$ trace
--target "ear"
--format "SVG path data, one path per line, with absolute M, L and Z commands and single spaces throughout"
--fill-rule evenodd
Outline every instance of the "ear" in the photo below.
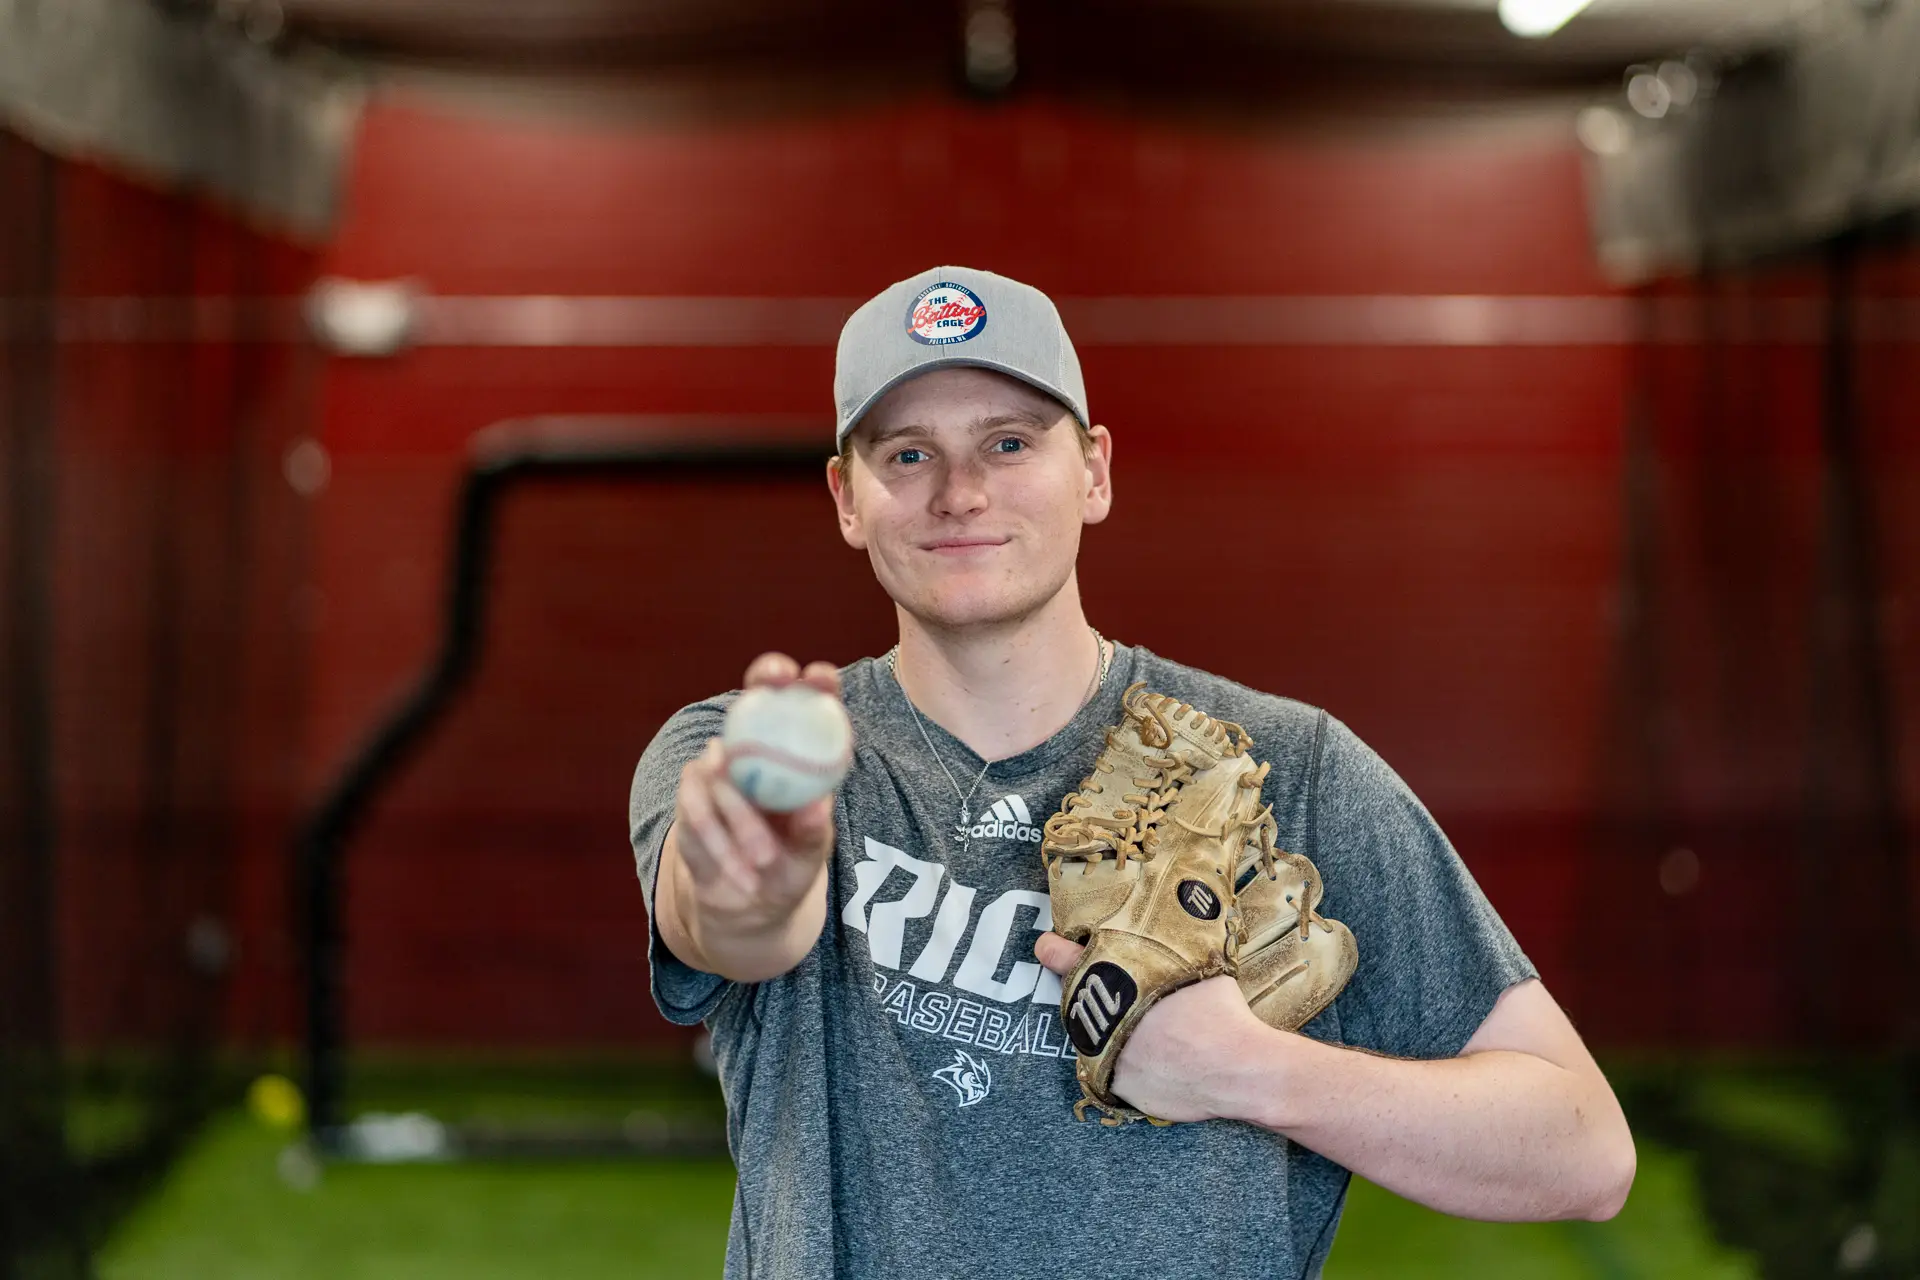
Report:
M 855 501 L 850 478 L 842 472 L 840 456 L 836 454 L 827 460 L 826 473 L 828 487 L 835 503 L 839 527 L 844 541 L 853 549 L 865 550 L 864 532 Z
M 1110 512 L 1113 500 L 1112 479 L 1113 439 L 1106 426 L 1097 424 L 1088 431 L 1093 447 L 1085 459 L 1088 485 L 1083 504 L 1083 523 L 1090 525 L 1104 521 Z

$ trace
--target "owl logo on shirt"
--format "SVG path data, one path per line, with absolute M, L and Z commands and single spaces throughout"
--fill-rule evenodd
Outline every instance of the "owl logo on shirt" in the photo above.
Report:
M 934 1078 L 942 1080 L 956 1091 L 960 1099 L 958 1105 L 963 1108 L 987 1098 L 992 1082 L 992 1073 L 985 1062 L 964 1051 L 955 1051 L 955 1061 L 933 1073 Z

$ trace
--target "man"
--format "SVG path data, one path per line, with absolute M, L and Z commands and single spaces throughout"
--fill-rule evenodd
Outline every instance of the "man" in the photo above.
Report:
M 670 1019 L 710 1023 L 739 1177 L 728 1246 L 728 1276 L 1296 1276 L 1316 1274 L 1328 1253 L 1351 1171 L 1450 1214 L 1509 1220 L 1612 1216 L 1632 1183 L 1635 1151 L 1612 1090 L 1425 808 L 1385 763 L 1333 716 L 1105 639 L 1087 625 L 1075 578 L 1080 528 L 1104 520 L 1112 504 L 1113 437 L 1088 417 L 1078 362 L 1052 305 L 1039 291 L 984 271 L 945 266 L 892 285 L 853 314 L 838 343 L 839 454 L 827 467 L 841 531 L 897 605 L 898 647 L 838 670 L 767 653 L 746 671 L 747 686 L 803 680 L 843 695 L 856 731 L 855 765 L 835 795 L 787 817 L 755 811 L 728 782 L 715 734 L 731 694 L 685 708 L 665 725 L 638 764 L 629 827 L 652 919 L 652 993 Z M 1073 1051 L 1059 1023 L 1060 982 L 1080 948 L 1054 933 L 1038 845 L 1044 820 L 1089 771 L 1133 681 L 1244 726 L 1270 770 L 1263 787 L 1285 849 L 1310 856 L 1327 886 L 1321 910 L 1357 935 L 1361 965 L 1340 997 L 1296 1035 L 1255 1019 L 1230 976 L 1188 985 L 1152 1008 L 1120 1055 L 1113 1093 L 1171 1127 L 1076 1123 Z M 1203 498 L 1189 521 L 1170 518 L 1168 537 L 1204 538 Z

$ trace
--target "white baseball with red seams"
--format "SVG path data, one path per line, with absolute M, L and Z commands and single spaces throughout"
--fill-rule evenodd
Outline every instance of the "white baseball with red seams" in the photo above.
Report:
M 763 810 L 789 813 L 832 791 L 846 775 L 852 761 L 852 728 L 841 700 L 808 685 L 794 684 L 778 688 L 758 687 L 743 692 L 728 709 L 720 732 L 730 779 L 748 800 Z

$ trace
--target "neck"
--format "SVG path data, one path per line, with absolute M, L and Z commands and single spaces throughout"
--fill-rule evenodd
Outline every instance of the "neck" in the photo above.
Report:
M 1082 705 L 1098 671 L 1100 656 L 1079 600 L 1076 581 L 1070 578 L 1059 594 L 1032 615 L 992 628 L 943 629 L 899 609 L 900 636 L 895 675 L 922 716 L 939 724 L 987 761 L 1005 758 L 1039 745 L 1069 722 Z

